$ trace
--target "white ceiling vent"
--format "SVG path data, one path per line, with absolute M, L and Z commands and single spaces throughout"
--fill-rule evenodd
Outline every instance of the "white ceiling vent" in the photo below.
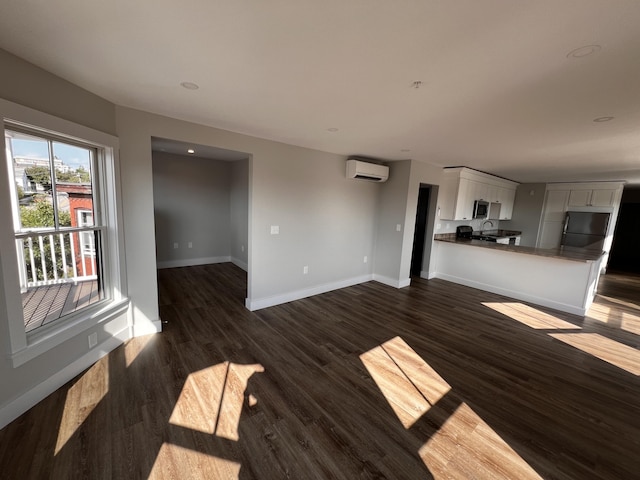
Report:
M 389 173 L 389 167 L 384 165 L 377 164 L 354 159 L 348 159 L 346 167 L 346 174 L 347 178 L 352 178 L 380 182 L 384 182 L 388 179 Z

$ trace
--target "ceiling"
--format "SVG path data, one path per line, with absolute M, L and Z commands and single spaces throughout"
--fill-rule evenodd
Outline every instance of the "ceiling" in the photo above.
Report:
M 191 156 L 208 159 L 212 159 L 224 161 L 234 161 L 247 159 L 251 156 L 247 153 L 229 150 L 213 146 L 197 144 L 193 144 L 175 140 L 156 137 L 152 137 L 151 142 L 152 150 L 159 152 L 170 153 L 176 155 Z
M 447 1 L 425 0 L 275 0 L 266 2 L 229 0 L 116 0 L 92 3 L 84 0 L 34 0 L 0 2 L 0 47 L 117 104 L 273 140 L 345 155 L 360 155 L 391 160 L 411 158 L 444 166 L 464 165 L 522 182 L 617 180 L 640 183 L 640 4 L 637 0 L 455 0 Z M 588 44 L 600 47 L 591 55 L 569 53 Z M 182 88 L 181 82 L 194 82 L 200 89 Z M 600 117 L 615 117 L 608 122 L 593 122 Z

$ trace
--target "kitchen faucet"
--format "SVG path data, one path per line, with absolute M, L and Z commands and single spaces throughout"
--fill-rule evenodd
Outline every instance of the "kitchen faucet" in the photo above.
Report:
M 491 220 L 485 220 L 482 224 L 480 231 L 482 233 L 484 230 L 484 226 L 488 223 L 490 223 L 492 228 L 495 226 Z

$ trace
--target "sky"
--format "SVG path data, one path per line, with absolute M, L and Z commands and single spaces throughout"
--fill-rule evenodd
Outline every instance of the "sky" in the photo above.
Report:
M 61 160 L 72 169 L 76 169 L 82 166 L 85 170 L 90 171 L 90 154 L 88 149 L 74 146 L 58 142 L 54 142 L 54 155 Z M 44 141 L 11 138 L 14 157 L 24 156 L 48 159 L 47 143 Z

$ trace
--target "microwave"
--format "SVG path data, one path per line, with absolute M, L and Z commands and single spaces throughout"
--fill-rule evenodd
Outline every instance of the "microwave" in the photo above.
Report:
M 481 219 L 482 218 L 487 218 L 488 214 L 489 206 L 489 202 L 481 200 L 476 200 L 474 203 L 473 218 Z

